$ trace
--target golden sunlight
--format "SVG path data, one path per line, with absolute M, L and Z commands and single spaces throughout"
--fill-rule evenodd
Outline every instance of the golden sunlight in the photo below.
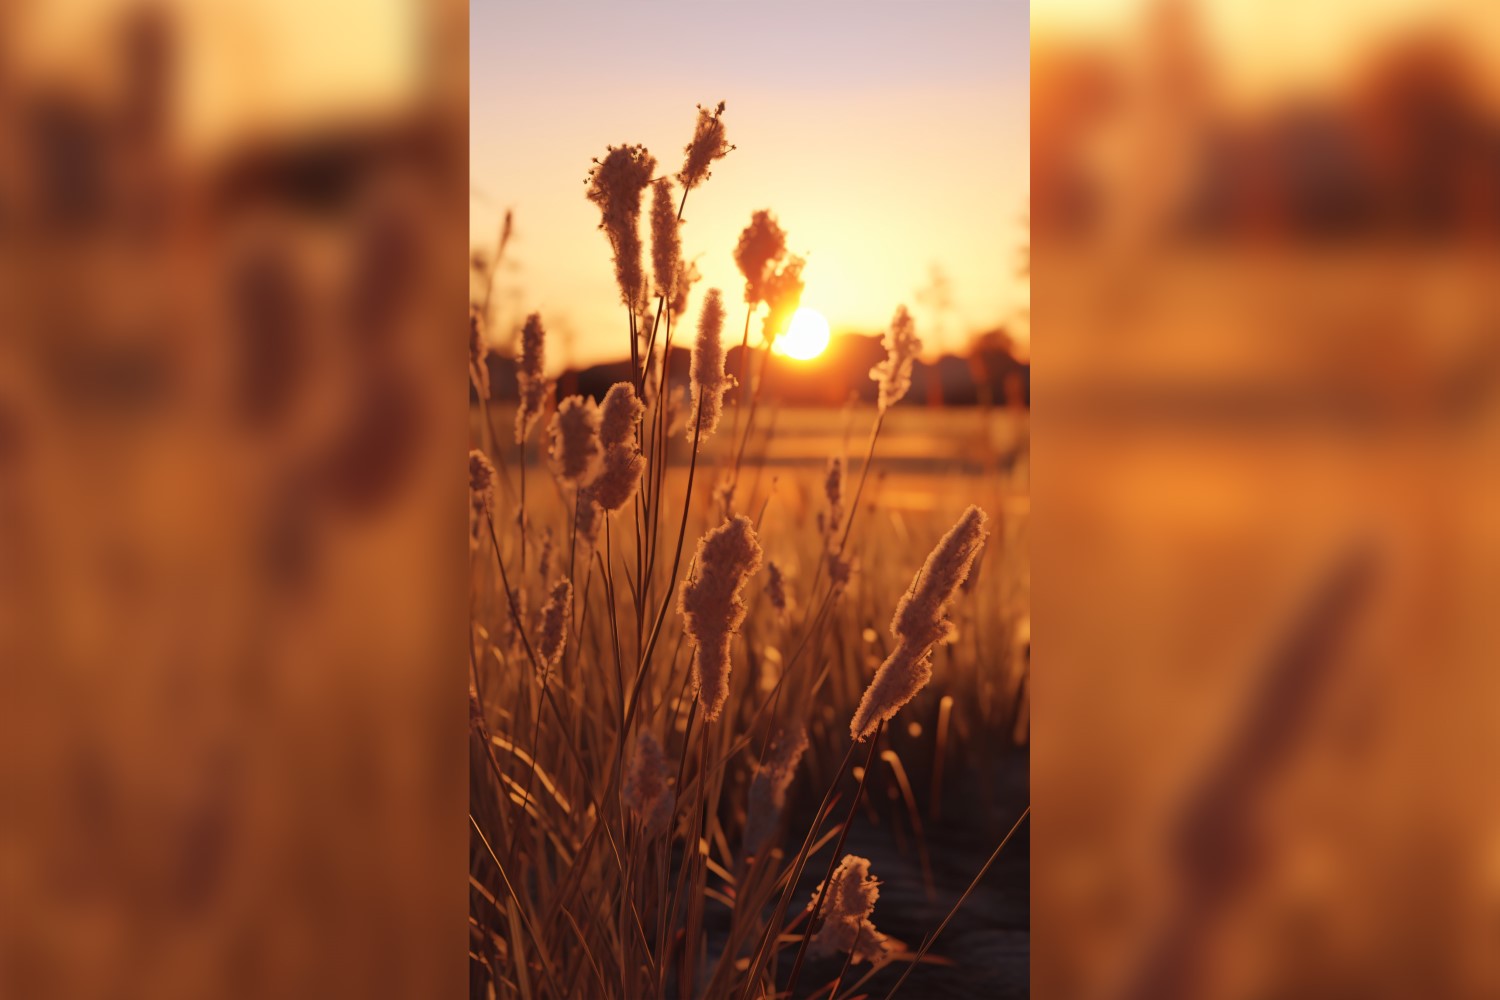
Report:
M 799 360 L 810 360 L 823 352 L 830 340 L 830 328 L 827 320 L 818 311 L 808 308 L 798 308 L 794 314 L 785 333 L 776 340 L 773 348 L 776 353 Z

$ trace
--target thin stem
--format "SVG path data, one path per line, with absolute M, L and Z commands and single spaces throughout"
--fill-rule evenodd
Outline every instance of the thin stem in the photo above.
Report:
M 535 777 L 538 767 L 538 758 L 540 753 L 539 738 L 544 698 L 537 698 L 536 711 L 530 748 L 528 773 L 521 804 L 519 821 L 515 823 L 511 831 L 506 851 L 507 860 L 514 864 L 516 844 L 521 826 L 526 824 L 527 811 Z
M 846 976 L 857 950 L 864 932 L 864 924 L 862 923 L 856 930 L 856 935 L 838 975 L 828 993 L 830 1000 L 836 997 Z
M 907 978 L 927 953 L 968 897 L 973 891 L 993 864 L 1006 844 L 1029 815 L 1029 804 L 999 844 L 935 931 L 927 938 L 905 971 L 886 995 L 885 1000 L 891 1000 Z
M 481 306 L 481 315 L 484 322 L 488 324 L 490 320 L 491 299 L 497 273 L 502 260 L 507 241 L 506 225 L 503 220 L 497 239 L 496 253 L 486 272 L 485 290 Z
M 768 948 L 785 915 L 792 894 L 805 866 L 811 846 L 816 840 L 823 823 L 831 809 L 831 803 L 838 784 L 853 755 L 856 743 L 851 740 L 848 750 L 837 768 L 820 804 L 814 815 L 814 819 L 791 865 L 783 874 L 786 882 L 771 919 L 766 925 L 749 966 L 740 1000 L 749 1000 L 751 988 L 757 977 L 763 957 L 769 958 Z
M 843 534 L 840 540 L 837 552 L 841 555 L 847 542 L 854 520 L 858 513 L 859 503 L 873 458 L 877 439 L 886 414 L 886 409 L 880 409 L 871 433 L 865 458 L 858 483 L 847 513 Z
M 520 488 L 520 515 L 519 520 L 520 542 L 520 568 L 523 576 L 526 568 L 526 456 L 525 452 L 526 440 L 524 435 L 518 443 L 520 470 L 519 474 Z
M 574 582 L 577 533 L 578 518 L 582 497 L 582 489 L 575 489 L 575 498 L 570 536 L 569 557 L 569 577 L 570 583 Z
M 632 368 L 631 369 L 631 379 L 632 385 L 640 385 L 640 364 L 638 336 L 634 306 L 627 306 Z
M 702 890 L 698 880 L 699 873 L 705 866 L 700 848 L 705 833 L 706 819 L 704 815 L 708 774 L 708 738 L 710 721 L 705 715 L 700 730 L 700 760 L 697 791 L 692 828 L 692 837 L 684 853 L 684 867 L 688 868 L 688 860 L 692 861 L 687 880 L 690 893 L 684 937 L 684 987 L 690 997 L 694 992 L 694 975 L 698 946 L 698 942 L 690 931 L 696 927 L 701 933 L 702 913 Z
M 505 871 L 484 833 L 471 813 L 469 819 L 489 855 L 494 862 L 504 884 L 511 897 L 519 921 L 530 937 L 536 950 L 541 970 L 556 996 L 557 986 L 535 930 L 527 918 L 518 896 Z
M 747 415 L 745 432 L 741 438 L 733 460 L 731 476 L 731 490 L 737 488 L 744 454 L 753 432 L 754 420 L 765 382 L 767 381 L 772 359 L 771 347 L 767 346 L 759 375 L 754 381 L 755 385 Z M 764 466 L 764 454 L 761 462 Z
M 533 649 L 523 627 L 521 616 L 508 580 L 495 529 L 493 515 L 487 512 L 486 521 L 494 552 L 514 624 L 534 670 L 541 676 L 540 661 Z
M 872 737 L 869 750 L 856 792 L 831 856 L 828 868 L 816 898 L 794 961 L 787 989 L 788 998 L 793 996 L 805 956 L 806 950 L 816 928 L 816 923 L 821 911 L 831 879 L 841 857 L 842 849 L 855 816 L 865 784 L 868 778 L 883 729 L 883 720 L 877 727 Z
M 742 336 L 739 372 L 740 390 L 734 401 L 734 413 L 730 437 L 731 443 L 738 438 L 740 411 L 743 399 L 749 395 L 748 362 L 748 329 L 757 303 L 750 303 L 747 310 Z
M 700 399 L 698 420 L 695 424 L 693 456 L 690 464 L 688 482 L 671 578 L 647 646 L 642 655 L 617 740 L 619 745 L 610 762 L 610 769 L 601 787 L 607 791 L 614 787 L 623 765 L 623 742 L 627 737 L 639 703 L 639 696 L 651 654 L 659 637 L 662 623 L 674 592 L 690 504 L 701 424 L 702 400 Z M 605 821 L 604 813 L 600 812 L 594 828 L 598 830 Z M 575 861 L 575 870 L 581 870 L 584 855 Z M 589 843 L 593 842 L 591 833 Z
M 661 627 L 677 585 L 677 577 L 689 514 L 701 431 L 701 421 L 704 397 L 700 395 L 695 422 L 693 447 L 683 508 L 672 568 L 668 581 L 668 589 L 664 596 L 646 646 L 642 653 L 627 712 L 626 729 L 634 715 L 647 664 L 659 638 Z
M 648 362 L 654 347 L 658 330 L 660 325 L 665 298 L 665 294 L 659 294 L 656 313 L 652 328 L 651 338 L 648 344 L 647 356 Z M 683 191 L 676 217 L 677 224 L 681 223 L 683 212 L 687 195 L 690 188 L 685 187 Z M 644 368 L 640 379 L 635 386 L 638 393 L 643 389 L 645 374 Z M 669 292 L 675 293 L 675 289 L 668 289 Z M 674 282 L 677 276 L 673 275 Z
M 605 532 L 606 538 L 605 554 L 595 553 L 595 560 L 601 562 L 601 582 L 604 588 L 608 612 L 608 619 L 615 660 L 617 687 L 623 701 L 623 657 L 619 641 L 616 603 L 617 599 L 613 579 L 611 534 L 607 514 Z M 623 753 L 623 738 L 620 742 L 620 752 Z
M 668 840 L 675 831 L 677 825 L 678 807 L 683 805 L 681 793 L 683 788 L 687 761 L 690 754 L 694 725 L 698 718 L 699 702 L 694 698 L 691 703 L 684 733 L 682 750 L 679 757 L 675 787 L 678 791 L 678 798 L 674 806 L 673 815 L 668 827 Z M 663 906 L 665 926 L 675 926 L 688 870 L 688 848 L 685 841 L 682 865 L 679 869 L 675 881 L 671 880 L 664 873 L 664 901 L 669 900 L 668 905 Z M 671 881 L 671 894 L 668 898 L 665 893 L 665 885 Z M 699 728 L 706 729 L 707 723 L 703 722 Z M 695 802 L 697 793 L 695 789 Z
M 667 414 L 670 404 L 668 372 L 672 346 L 673 322 L 670 312 L 667 317 L 667 332 L 664 339 L 664 350 L 656 401 L 656 426 L 653 433 L 652 452 L 652 464 L 648 481 L 655 480 L 655 485 L 651 493 L 649 533 L 649 554 L 646 567 L 646 578 L 648 582 L 654 577 L 660 530 L 661 498 L 665 490 L 666 470 L 669 454 L 668 432 L 670 428 Z M 649 601 L 649 587 L 642 586 L 646 590 Z
M 487 510 L 486 521 L 492 545 L 516 631 L 520 637 L 536 675 L 542 679 L 542 691 L 546 695 L 545 678 L 540 662 L 527 637 L 520 613 L 510 586 L 496 535 L 493 516 Z M 520 822 L 513 828 L 507 849 L 507 858 L 513 860 L 512 854 L 520 824 L 525 822 L 525 812 L 537 766 L 537 745 L 539 738 L 541 715 L 541 703 L 539 700 L 531 748 L 530 763 Z
M 634 498 L 636 517 L 634 522 L 635 560 L 636 565 L 635 584 L 632 589 L 636 626 L 636 652 L 639 653 L 643 640 L 646 593 L 645 558 L 643 535 L 643 511 L 641 494 L 638 488 Z
M 830 559 L 841 557 L 847 544 L 854 516 L 858 509 L 858 502 L 864 488 L 865 478 L 872 463 L 876 442 L 884 421 L 884 410 L 878 413 L 870 435 L 864 462 L 852 503 L 845 518 L 844 529 L 836 548 L 824 553 L 823 557 L 819 559 L 809 594 L 816 593 L 825 565 Z M 834 583 L 830 578 L 830 595 L 833 591 Z M 807 616 L 803 616 L 803 628 L 806 628 Z

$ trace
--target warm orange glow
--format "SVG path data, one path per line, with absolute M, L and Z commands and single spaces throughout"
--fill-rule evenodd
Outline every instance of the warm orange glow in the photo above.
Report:
M 779 354 L 799 360 L 810 360 L 823 352 L 830 340 L 830 328 L 827 320 L 816 310 L 804 307 L 796 310 L 785 333 L 775 341 L 773 350 Z

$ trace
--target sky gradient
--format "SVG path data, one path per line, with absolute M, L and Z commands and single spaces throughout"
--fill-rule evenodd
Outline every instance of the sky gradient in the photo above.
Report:
M 1024 0 L 932 0 L 928 2 L 699 4 L 523 3 L 476 0 L 471 9 L 471 240 L 491 246 L 506 207 L 516 213 L 511 265 L 500 274 L 497 342 L 528 312 L 539 309 L 554 336 L 549 368 L 614 359 L 629 353 L 623 314 L 597 209 L 584 196 L 589 162 L 610 144 L 643 143 L 659 159 L 658 175 L 679 171 L 698 105 L 725 100 L 728 137 L 738 147 L 687 200 L 682 237 L 685 257 L 697 257 L 705 279 L 695 288 L 688 318 L 695 320 L 704 288 L 724 288 L 735 335 L 743 322 L 743 283 L 730 256 L 738 236 L 756 209 L 770 208 L 788 234 L 789 249 L 808 258 L 804 304 L 825 314 L 835 331 L 878 332 L 901 302 L 911 305 L 928 346 L 961 351 L 970 334 L 1002 325 L 1017 328 L 1028 293 L 1017 277 L 1029 189 L 1028 8 Z M 942 322 L 916 298 L 937 265 L 947 275 L 953 307 Z

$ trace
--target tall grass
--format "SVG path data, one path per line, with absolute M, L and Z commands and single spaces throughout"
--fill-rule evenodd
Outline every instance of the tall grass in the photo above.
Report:
M 865 789 L 898 787 L 915 838 L 924 836 L 912 773 L 930 796 L 949 769 L 972 781 L 976 762 L 958 763 L 1021 725 L 1016 631 L 1025 621 L 1024 564 L 1012 549 L 1018 522 L 999 513 L 1013 485 L 999 470 L 952 484 L 989 497 L 993 518 L 973 506 L 954 524 L 934 515 L 913 524 L 882 507 L 877 469 L 886 413 L 905 394 L 920 343 L 904 307 L 894 320 L 862 462 L 832 455 L 828 472 L 800 484 L 787 474 L 743 485 L 741 472 L 765 469 L 776 433 L 755 426 L 763 379 L 724 372 L 724 296 L 708 289 L 697 308 L 689 403 L 672 392 L 666 364 L 678 325 L 690 315 L 691 270 L 680 259 L 685 202 L 727 153 L 722 106 L 700 109 L 673 213 L 671 179 L 653 176 L 658 162 L 640 146 L 612 147 L 590 175 L 588 195 L 599 207 L 621 294 L 632 378 L 613 387 L 602 405 L 575 396 L 554 405 L 542 374 L 545 332 L 537 315 L 524 328 L 515 442 L 499 440 L 484 396 L 471 459 L 471 985 L 475 997 L 853 997 L 887 968 L 891 978 L 927 955 L 882 932 L 876 863 L 842 850 L 859 814 L 875 811 Z M 757 212 L 734 254 L 746 277 L 745 347 L 752 317 L 763 307 L 761 358 L 800 300 L 802 260 L 785 253 L 785 236 L 769 213 Z M 550 448 L 526 487 L 527 441 L 549 408 Z M 652 279 L 642 266 L 641 195 L 651 186 Z M 471 382 L 486 391 L 485 349 L 471 328 Z M 988 580 L 973 575 L 987 536 L 991 547 Z M 501 451 L 515 446 L 517 487 Z M 890 620 L 889 644 L 869 624 Z M 934 674 L 946 693 L 924 692 Z

